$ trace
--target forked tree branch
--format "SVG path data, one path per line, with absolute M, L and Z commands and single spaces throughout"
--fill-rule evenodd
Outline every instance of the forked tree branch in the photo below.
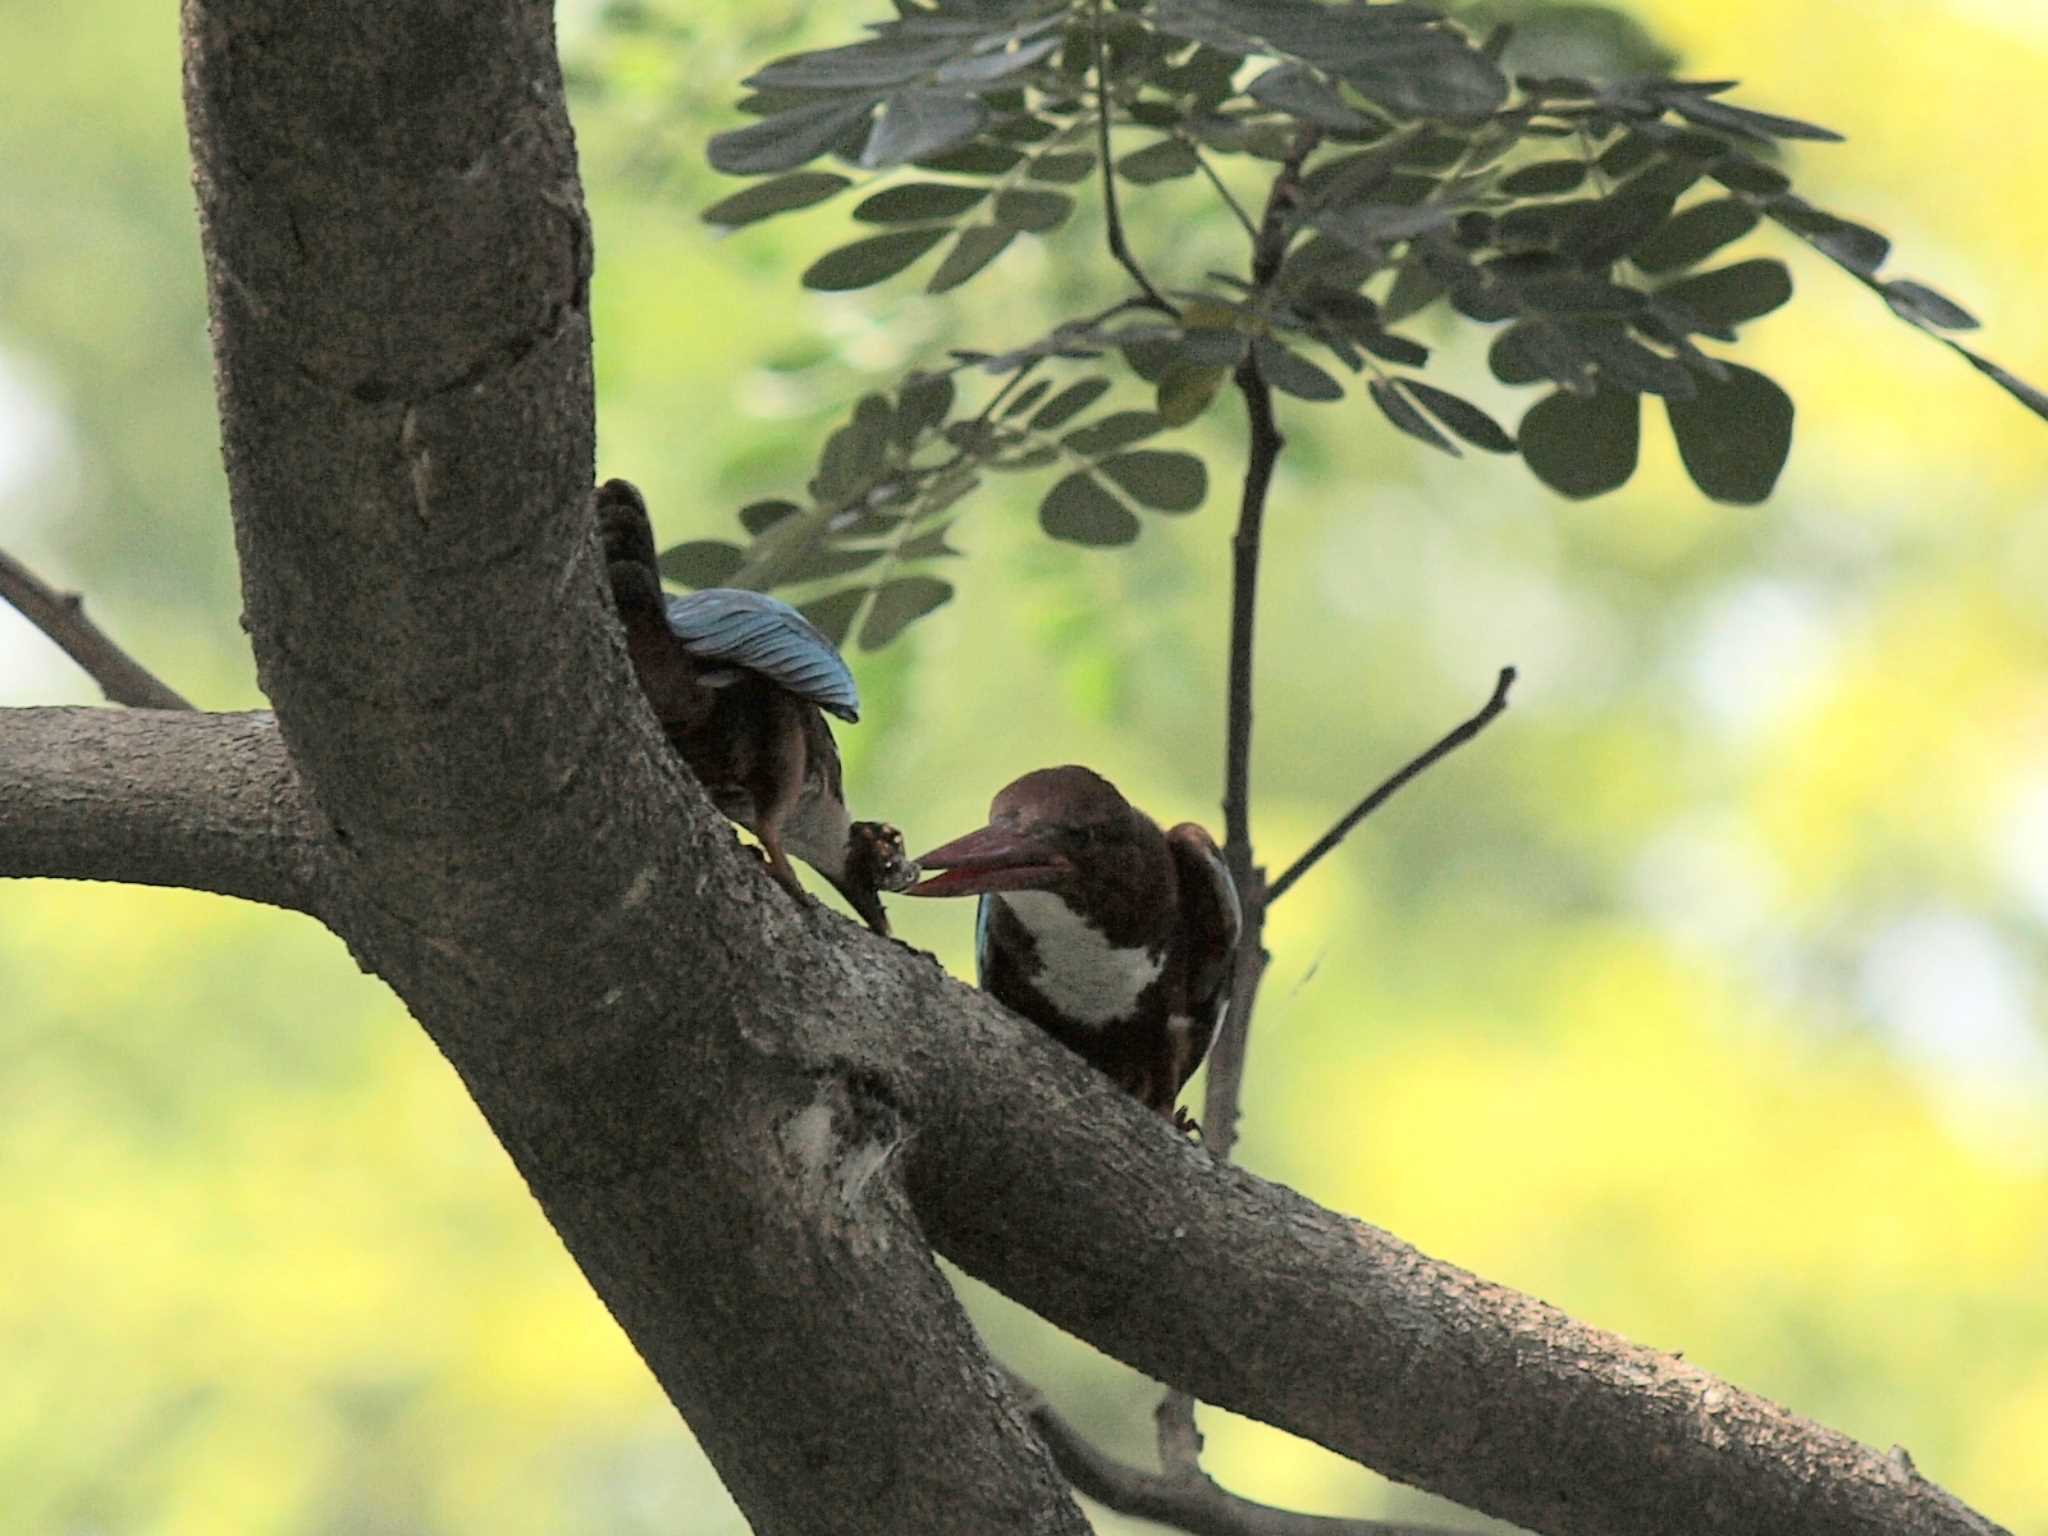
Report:
M 1478 713 L 1466 720 L 1371 791 L 1269 885 L 1264 898 L 1269 907 L 1327 854 L 1334 850 L 1355 827 L 1423 771 L 1478 735 L 1508 706 L 1508 694 L 1517 675 L 1515 667 L 1502 668 L 1492 695 Z
M 161 709 L 190 709 L 194 706 L 132 658 L 85 615 L 81 595 L 56 591 L 6 552 L 0 550 L 0 595 L 57 645 L 92 678 L 111 702 L 134 707 Z
M 1059 1469 L 1076 1490 L 1117 1513 L 1168 1525 L 1194 1536 L 1460 1536 L 1447 1528 L 1406 1522 L 1303 1514 L 1233 1495 L 1196 1468 L 1179 1474 L 1156 1473 L 1122 1463 L 1100 1451 L 1075 1427 L 1064 1419 L 1034 1385 L 1012 1376 L 1011 1383 Z

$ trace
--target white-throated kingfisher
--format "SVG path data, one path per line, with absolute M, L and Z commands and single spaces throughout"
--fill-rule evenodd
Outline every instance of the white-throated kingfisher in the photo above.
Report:
M 1184 822 L 1164 832 L 1106 780 L 1085 767 L 1069 765 L 1027 773 L 995 795 L 987 826 L 936 848 L 916 862 L 930 874 L 906 894 L 934 897 L 978 895 L 977 963 L 981 987 L 1096 1066 L 1154 1110 L 1185 1129 L 1194 1123 L 1174 1107 L 1180 1090 L 1206 1054 L 1228 1002 L 1242 917 L 1236 891 L 1215 843 L 1201 826 Z
M 679 598 L 663 593 L 651 526 L 643 499 L 631 483 L 614 478 L 596 489 L 595 505 L 613 598 L 625 630 L 634 672 L 668 739 L 722 813 L 756 835 L 773 878 L 801 899 L 804 891 L 787 855 L 794 854 L 825 875 L 876 933 L 890 931 L 878 892 L 901 890 L 918 876 L 896 829 L 881 822 L 852 822 L 844 802 L 839 756 L 823 710 L 856 722 L 860 707 L 855 682 L 834 644 L 791 606 L 762 593 L 717 587 Z

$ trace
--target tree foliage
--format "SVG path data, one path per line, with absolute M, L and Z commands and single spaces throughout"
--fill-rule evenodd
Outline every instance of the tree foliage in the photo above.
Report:
M 949 598 L 947 529 L 988 474 L 1034 472 L 1044 481 L 1038 521 L 1051 537 L 1094 547 L 1133 543 L 1147 514 L 1191 511 L 1207 493 L 1200 456 L 1149 441 L 1201 418 L 1240 368 L 1296 401 L 1336 405 L 1362 393 L 1387 425 L 1444 452 L 1517 453 L 1551 490 L 1584 498 L 1622 487 L 1635 471 L 1645 401 L 1662 408 L 1697 487 L 1716 501 L 1751 504 L 1767 498 L 1791 450 L 1794 403 L 1772 379 L 1726 355 L 1747 325 L 1790 300 L 1792 280 L 1781 259 L 1723 255 L 1762 224 L 1807 243 L 2045 418 L 2048 398 L 1953 338 L 1975 318 L 1924 282 L 1884 275 L 1891 243 L 1873 228 L 1822 209 L 1794 188 L 1783 146 L 1839 139 L 1830 129 L 1732 102 L 1733 82 L 1638 75 L 1608 81 L 1515 71 L 1509 26 L 1478 37 L 1425 4 L 1259 0 L 906 0 L 863 41 L 776 58 L 746 78 L 748 123 L 710 141 L 713 167 L 758 181 L 705 210 L 706 220 L 730 228 L 844 199 L 859 233 L 811 262 L 803 283 L 834 292 L 886 283 L 926 261 L 925 291 L 942 295 L 994 269 L 1019 237 L 1095 240 L 1081 200 L 1096 197 L 1131 296 L 1018 346 L 964 350 L 859 403 L 825 443 L 804 500 L 761 501 L 740 510 L 743 540 L 700 540 L 669 552 L 666 571 L 682 583 L 804 588 L 807 612 L 837 638 L 876 648 Z M 1242 270 L 1178 270 L 1171 242 L 1150 238 L 1142 265 L 1123 233 L 1145 227 L 1145 188 L 1200 177 L 1243 227 Z M 1416 322 L 1433 309 L 1491 334 L 1486 362 L 1499 384 L 1539 391 L 1512 432 L 1448 381 L 1423 376 L 1433 355 Z

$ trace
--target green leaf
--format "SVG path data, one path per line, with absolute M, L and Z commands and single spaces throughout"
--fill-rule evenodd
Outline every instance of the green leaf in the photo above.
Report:
M 1732 155 L 1709 167 L 1709 175 L 1731 190 L 1762 196 L 1774 196 L 1784 193 L 1790 186 L 1790 179 L 1777 169 L 1741 155 Z
M 1489 347 L 1489 366 L 1495 377 L 1504 383 L 1514 385 L 1552 381 L 1571 387 L 1582 384 L 1590 359 L 1565 330 L 1546 321 L 1534 320 L 1516 324 L 1501 332 Z
M 1220 367 L 1207 367 L 1184 361 L 1171 363 L 1160 375 L 1155 389 L 1157 414 L 1166 426 L 1184 426 L 1203 414 L 1218 394 L 1230 371 Z
M 772 499 L 752 503 L 742 508 L 737 517 L 749 534 L 758 536 L 802 510 L 797 504 L 786 500 Z
M 1610 195 L 1588 203 L 1562 236 L 1559 247 L 1587 266 L 1618 259 L 1670 219 L 1677 200 L 1699 177 L 1700 167 L 1692 162 L 1660 161 L 1634 177 Z
M 1264 105 L 1280 110 L 1302 121 L 1340 132 L 1355 133 L 1383 125 L 1347 104 L 1338 90 L 1298 64 L 1284 63 L 1271 67 L 1248 83 L 1243 93 Z
M 1003 418 L 1011 418 L 1029 410 L 1043 398 L 1051 388 L 1051 380 L 1040 379 L 1028 385 L 1004 404 L 1000 413 Z
M 958 147 L 975 136 L 988 119 L 988 107 L 975 96 L 911 88 L 888 96 L 860 160 L 868 168 L 882 168 L 933 156 Z
M 1497 66 L 1454 31 L 1415 28 L 1370 39 L 1347 38 L 1344 47 L 1361 55 L 1346 62 L 1332 61 L 1332 69 L 1367 98 L 1396 113 L 1410 116 L 1485 117 L 1500 107 L 1508 95 L 1507 81 Z M 1324 14 L 1342 20 L 1366 11 L 1329 11 Z
M 1704 128 L 1719 129 L 1759 140 L 1794 139 L 1824 142 L 1843 142 L 1843 134 L 1802 121 L 1736 107 L 1722 102 L 1705 100 L 1686 92 L 1666 91 L 1663 95 L 1668 104 L 1684 118 Z
M 1879 232 L 1828 213 L 1794 196 L 1786 195 L 1772 199 L 1765 207 L 1769 217 L 1799 235 L 1840 265 L 1863 276 L 1874 276 L 1889 254 L 1890 242 Z
M 720 586 L 730 581 L 745 562 L 745 553 L 738 545 L 718 540 L 697 540 L 679 544 L 662 553 L 657 564 L 664 577 L 695 589 Z
M 849 140 L 868 120 L 877 98 L 867 97 L 854 101 L 836 100 L 779 113 L 754 124 L 714 136 L 707 147 L 711 166 L 729 175 L 753 175 L 792 170 Z
M 899 558 L 905 561 L 962 557 L 962 552 L 946 544 L 946 536 L 951 527 L 951 523 L 928 530 L 910 539 L 899 548 Z
M 896 231 L 863 239 L 827 252 L 806 269 L 800 280 L 804 287 L 821 291 L 846 291 L 873 285 L 901 272 L 951 232 L 946 226 Z
M 1934 329 L 1965 330 L 1978 328 L 1979 322 L 1970 312 L 1930 287 L 1909 279 L 1897 279 L 1882 284 L 1880 290 L 1892 309 L 1906 319 Z
M 1439 421 L 1467 443 L 1484 451 L 1496 453 L 1511 453 L 1515 451 L 1515 440 L 1484 411 L 1454 394 L 1412 378 L 1402 377 L 1399 384 Z
M 1028 232 L 1042 232 L 1056 227 L 1068 217 L 1074 206 L 1073 199 L 1065 194 L 1051 191 L 1010 188 L 997 193 L 991 217 L 997 224 Z
M 828 198 L 851 184 L 850 179 L 834 173 L 794 172 L 747 188 L 706 208 L 700 216 L 706 223 L 725 228 L 736 228 L 785 212 L 811 206 Z
M 1507 175 L 1499 183 L 1500 190 L 1514 196 L 1545 196 L 1570 192 L 1582 184 L 1588 172 L 1587 163 L 1578 159 L 1553 159 L 1526 166 Z
M 1030 425 L 1036 431 L 1052 431 L 1089 407 L 1111 387 L 1108 378 L 1092 376 L 1072 383 L 1047 401 L 1032 418 Z
M 1058 481 L 1040 504 L 1039 517 L 1043 530 L 1056 539 L 1089 546 L 1110 547 L 1132 544 L 1141 530 L 1137 517 L 1087 471 L 1075 471 Z
M 989 176 L 1004 174 L 1023 160 L 1023 153 L 1008 146 L 979 139 L 943 153 L 920 157 L 916 162 L 921 169 L 954 174 Z
M 1601 154 L 1597 162 L 1601 169 L 1611 177 L 1620 178 L 1628 176 L 1648 163 L 1657 153 L 1657 143 L 1649 134 L 1637 131 L 1626 134 Z
M 1658 274 L 1691 266 L 1727 244 L 1750 233 L 1760 220 L 1755 207 L 1743 198 L 1727 197 L 1701 202 L 1678 212 L 1630 251 L 1630 259 L 1645 272 Z
M 951 408 L 957 390 L 953 380 L 948 374 L 914 374 L 899 390 L 893 435 L 893 440 L 898 449 L 908 453 L 920 436 L 943 422 Z
M 1696 374 L 1682 363 L 1653 351 L 1631 338 L 1622 327 L 1593 324 L 1575 328 L 1574 338 L 1594 356 L 1601 381 L 1623 390 L 1675 398 L 1689 398 L 1697 391 Z
M 821 504 L 842 504 L 865 494 L 886 463 L 889 436 L 895 413 L 880 396 L 871 394 L 858 401 L 850 421 L 827 437 L 811 487 L 811 493 Z
M 1381 360 L 1393 362 L 1405 366 L 1418 367 L 1428 362 L 1429 348 L 1406 337 L 1385 331 L 1363 328 L 1352 333 L 1354 338 L 1365 350 Z
M 1445 203 L 1410 206 L 1374 202 L 1326 208 L 1314 215 L 1315 226 L 1350 247 L 1376 254 L 1382 246 L 1432 231 L 1456 220 L 1458 209 Z
M 1009 227 L 978 225 L 964 229 L 927 284 L 926 291 L 933 294 L 944 293 L 966 282 L 1003 251 L 1015 237 L 1018 231 Z
M 1184 452 L 1157 450 L 1137 450 L 1108 456 L 1094 466 L 1143 506 L 1165 512 L 1186 512 L 1199 507 L 1207 493 L 1206 467 L 1200 458 Z
M 913 38 L 900 35 L 779 57 L 746 78 L 743 83 L 758 90 L 819 90 L 840 91 L 903 84 L 938 66 L 961 51 L 959 43 L 951 39 Z
M 1167 139 L 1125 156 L 1114 164 L 1116 173 L 1134 184 L 1150 184 L 1191 175 L 1199 169 L 1200 162 L 1193 148 L 1178 139 Z
M 1410 258 L 1403 261 L 1382 305 L 1383 318 L 1389 323 L 1396 323 L 1426 308 L 1444 293 L 1446 284 L 1423 260 L 1414 259 Z
M 986 86 L 998 80 L 1025 73 L 1062 45 L 1064 37 L 1056 32 L 1053 36 L 1034 39 L 1009 49 L 992 49 L 949 61 L 937 70 L 934 78 L 942 83 Z
M 845 647 L 852 624 L 871 588 L 863 586 L 843 590 L 801 605 L 799 611 L 837 646 Z
M 1369 395 L 1389 422 L 1402 432 L 1456 457 L 1460 456 L 1460 450 L 1408 399 L 1384 379 L 1375 378 L 1368 381 Z
M 1118 450 L 1156 434 L 1165 424 L 1156 413 L 1148 411 L 1124 411 L 1109 414 L 1066 434 L 1060 442 L 1072 452 L 1083 457 L 1092 458 Z
M 1626 391 L 1603 387 L 1587 397 L 1559 391 L 1537 402 L 1523 417 L 1517 437 L 1524 460 L 1543 483 L 1566 497 L 1583 500 L 1621 487 L 1633 473 L 1638 457 L 1640 422 L 1638 397 Z
M 955 218 L 988 197 L 988 188 L 931 182 L 911 182 L 887 188 L 865 199 L 852 210 L 852 217 L 859 222 L 886 224 L 917 222 Z
M 1690 399 L 1666 399 L 1666 409 L 1686 469 L 1702 492 L 1718 501 L 1742 504 L 1759 503 L 1769 495 L 1790 452 L 1794 414 L 1793 400 L 1772 380 L 1755 370 L 1724 362 L 1726 380 L 1699 378 L 1697 393 Z
M 1313 401 L 1329 401 L 1342 398 L 1342 386 L 1323 369 L 1269 337 L 1262 336 L 1253 339 L 1252 354 L 1261 375 L 1275 388 L 1301 399 Z
M 864 650 L 873 651 L 885 646 L 912 622 L 936 610 L 952 597 L 954 590 L 950 583 L 930 576 L 914 575 L 887 581 L 875 590 L 872 604 L 859 633 L 859 645 Z
M 1756 258 L 1667 284 L 1658 290 L 1659 297 L 1686 304 L 1712 323 L 1731 326 L 1754 319 L 1783 305 L 1792 295 L 1792 283 L 1784 263 L 1772 258 Z
M 1093 153 L 1079 152 L 1075 153 L 1050 153 L 1035 156 L 1025 174 L 1031 180 L 1059 184 L 1071 184 L 1087 179 L 1094 169 L 1096 158 Z
M 851 548 L 829 546 L 821 543 L 809 545 L 776 572 L 776 584 L 792 584 L 838 577 L 869 566 L 881 558 L 885 551 L 879 548 Z

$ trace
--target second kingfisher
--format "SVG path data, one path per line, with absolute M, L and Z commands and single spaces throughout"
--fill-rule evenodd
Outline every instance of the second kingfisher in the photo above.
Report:
M 982 988 L 1105 1072 L 1144 1103 L 1182 1128 L 1193 1125 L 1174 1105 L 1180 1090 L 1204 1057 L 1227 1006 L 1242 920 L 1236 890 L 1213 840 L 1194 822 L 1163 831 L 1105 779 L 1084 767 L 1069 765 L 1034 771 L 1012 782 L 993 799 L 988 826 L 936 848 L 916 862 L 931 874 L 905 894 L 933 897 L 978 895 L 977 964 Z

